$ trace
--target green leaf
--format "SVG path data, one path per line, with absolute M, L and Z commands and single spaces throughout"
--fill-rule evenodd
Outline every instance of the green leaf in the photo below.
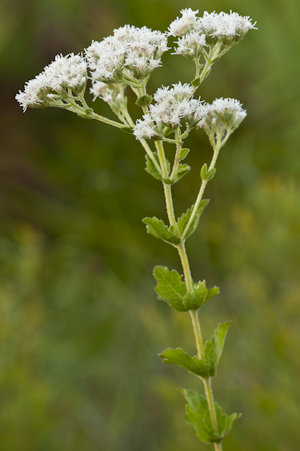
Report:
M 217 367 L 222 353 L 227 332 L 231 322 L 229 321 L 222 324 L 220 324 L 214 332 L 214 334 L 211 340 L 205 343 L 204 353 L 206 361 L 208 362 L 211 367 L 211 376 L 214 376 L 216 373 Z
M 193 234 L 196 229 L 201 215 L 205 208 L 208 204 L 210 200 L 202 200 L 199 205 L 195 216 L 191 224 L 190 224 L 185 238 L 187 239 L 188 238 Z M 184 212 L 180 218 L 179 217 L 177 222 L 180 233 L 182 235 L 188 223 L 193 211 L 194 208 L 194 204 L 190 209 L 189 208 L 185 214 Z
M 184 304 L 190 309 L 196 310 L 198 309 L 203 305 L 213 296 L 219 293 L 219 288 L 215 287 L 209 290 L 206 288 L 206 284 L 205 279 L 204 281 L 196 283 L 193 285 L 193 289 L 191 293 L 188 292 L 185 296 L 184 300 Z
M 190 151 L 190 149 L 188 148 L 181 148 L 180 153 L 179 160 L 181 160 L 185 159 L 188 154 Z
M 220 290 L 218 287 L 214 287 L 210 289 L 209 288 L 206 299 L 205 303 L 206 302 L 207 302 L 213 297 L 219 294 Z
M 120 130 L 127 132 L 126 133 L 132 134 L 133 132 L 133 127 L 124 127 Z
M 168 227 L 163 221 L 155 217 L 151 218 L 147 217 L 142 220 L 145 225 L 146 223 L 147 231 L 147 232 L 157 238 L 159 238 L 168 243 L 175 245 L 180 243 L 181 239 L 175 231 L 173 226 L 172 225 Z
M 201 81 L 201 79 L 199 78 L 195 78 L 197 79 L 194 79 L 191 83 L 193 87 L 198 87 L 200 85 Z
M 174 176 L 172 180 L 172 183 L 176 183 L 177 182 L 187 173 L 191 170 L 191 167 L 189 165 L 185 164 L 179 164 L 175 175 Z
M 242 415 L 234 413 L 230 416 L 223 413 L 221 408 L 216 402 L 215 407 L 218 429 L 218 434 L 215 433 L 213 429 L 210 417 L 208 405 L 206 398 L 195 391 L 191 390 L 180 389 L 179 391 L 184 395 L 188 403 L 186 407 L 186 421 L 196 429 L 197 437 L 205 444 L 214 443 L 220 443 L 228 434 L 232 428 L 233 422 Z
M 82 113 L 77 113 L 78 116 L 84 119 L 92 119 L 94 118 L 90 115 L 92 114 Z
M 205 163 L 202 167 L 200 173 L 201 179 L 205 181 L 207 177 L 207 164 Z
M 209 172 L 208 170 L 207 177 L 207 181 L 209 181 L 214 177 L 216 170 L 216 168 L 212 168 Z
M 213 442 L 214 436 L 213 428 L 212 427 L 209 413 L 208 404 L 204 396 L 193 390 L 180 389 L 179 391 L 183 394 L 188 404 L 186 406 L 186 414 L 185 418 L 188 423 L 196 429 L 197 436 L 203 443 L 208 444 Z
M 167 267 L 159 266 L 154 267 L 154 276 L 157 281 L 157 285 L 155 289 L 156 293 L 159 295 L 158 299 L 166 302 L 174 309 L 180 312 L 185 312 L 189 310 L 184 306 L 183 301 L 184 296 L 187 291 L 186 284 L 181 281 L 182 276 L 180 276 L 176 270 L 169 271 Z
M 205 181 L 209 181 L 214 177 L 216 170 L 217 169 L 213 168 L 208 171 L 207 170 L 207 165 L 206 163 L 202 166 L 200 174 L 202 180 Z
M 146 155 L 146 166 L 145 170 L 156 179 L 161 181 L 162 180 L 162 176 L 161 175 L 156 168 L 156 167 L 153 162 L 147 154 Z M 155 151 L 154 156 L 155 158 L 159 165 L 159 161 L 157 153 Z
M 234 413 L 230 416 L 223 413 L 222 408 L 216 403 L 215 402 L 215 406 L 217 421 L 219 434 L 218 435 L 214 440 L 215 442 L 219 442 L 225 438 L 229 433 L 232 428 L 233 424 L 234 421 L 241 417 L 241 414 Z
M 142 107 L 147 106 L 152 102 L 152 96 L 150 95 L 144 95 L 146 96 L 139 97 L 136 102 L 136 106 L 137 105 Z
M 210 367 L 203 359 L 199 359 L 196 355 L 192 357 L 180 348 L 173 349 L 169 348 L 161 353 L 160 357 L 164 358 L 163 362 L 169 364 L 175 364 L 180 366 L 186 369 L 192 373 L 202 377 L 207 377 L 210 371 Z

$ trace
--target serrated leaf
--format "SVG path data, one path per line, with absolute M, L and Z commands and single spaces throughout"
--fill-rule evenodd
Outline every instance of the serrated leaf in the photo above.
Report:
M 207 302 L 213 297 L 219 294 L 220 290 L 219 287 L 214 287 L 210 289 L 209 288 L 206 299 L 205 303 L 206 302 Z
M 206 284 L 205 280 L 201 282 L 199 282 L 194 284 L 192 292 L 188 292 L 185 297 L 184 300 L 184 304 L 190 309 L 196 310 L 198 309 L 203 305 L 214 295 L 213 292 L 217 292 L 214 294 L 217 294 L 219 290 L 217 287 L 215 287 L 209 290 L 206 288 Z M 210 296 L 208 296 L 209 294 L 210 292 Z
M 190 151 L 190 149 L 188 148 L 181 148 L 180 153 L 179 160 L 181 160 L 185 159 L 188 154 Z
M 230 416 L 224 413 L 223 412 L 221 407 L 216 403 L 215 404 L 215 408 L 217 420 L 219 434 L 218 435 L 214 441 L 220 441 L 224 439 L 229 433 L 232 428 L 233 424 L 234 421 L 241 417 L 241 414 L 234 413 Z
M 154 276 L 157 281 L 157 285 L 155 289 L 156 293 L 159 295 L 159 300 L 162 300 L 166 302 L 174 309 L 180 312 L 186 312 L 188 309 L 184 306 L 183 301 L 184 296 L 187 291 L 186 284 L 181 281 L 182 276 L 180 276 L 176 270 L 169 271 L 167 267 L 159 266 L 154 267 Z
M 161 175 L 156 168 L 156 167 L 153 162 L 147 154 L 146 155 L 146 166 L 145 170 L 152 176 L 156 179 L 161 181 L 162 180 L 162 176 Z M 155 158 L 159 165 L 159 161 L 157 153 L 155 151 L 154 156 Z
M 214 376 L 216 373 L 217 367 L 222 353 L 227 332 L 231 322 L 229 321 L 222 324 L 220 324 L 214 332 L 214 334 L 211 340 L 205 343 L 204 353 L 206 361 L 210 364 L 211 368 L 211 376 Z
M 185 164 L 179 164 L 175 175 L 172 180 L 172 183 L 176 183 L 177 182 L 187 173 L 191 170 L 191 167 L 189 165 Z
M 168 227 L 163 221 L 155 217 L 149 218 L 151 217 L 147 217 L 142 220 L 145 225 L 146 223 L 147 232 L 153 236 L 173 245 L 179 244 L 181 241 L 181 237 L 178 236 L 174 229 L 172 225 Z
M 215 407 L 218 430 L 218 434 L 215 433 L 213 429 L 210 417 L 208 405 L 206 398 L 195 391 L 191 390 L 180 389 L 179 391 L 184 395 L 188 403 L 186 407 L 186 421 L 196 429 L 197 437 L 205 444 L 214 443 L 220 443 L 228 434 L 232 428 L 233 422 L 242 415 L 235 413 L 229 416 L 224 414 L 220 406 L 215 402 Z
M 180 389 L 179 391 L 183 394 L 185 398 L 188 403 L 186 406 L 186 414 L 185 418 L 188 423 L 196 429 L 197 436 L 203 443 L 207 444 L 211 443 L 214 438 L 214 434 L 211 422 L 209 413 L 208 404 L 204 396 L 192 390 Z
M 152 96 L 150 95 L 144 95 L 146 96 L 139 97 L 136 102 L 136 105 L 143 107 L 149 105 L 152 101 Z
M 201 215 L 204 210 L 208 204 L 210 200 L 202 200 L 199 205 L 197 211 L 197 212 L 192 222 L 189 226 L 189 228 L 186 234 L 185 239 L 189 238 L 194 232 L 196 229 Z M 181 217 L 177 220 L 178 227 L 181 235 L 183 234 L 192 214 L 194 208 L 194 204 L 190 209 L 188 209 L 186 213 L 183 213 Z
M 175 364 L 180 366 L 186 369 L 192 373 L 202 377 L 206 377 L 209 375 L 210 369 L 209 365 L 202 359 L 200 359 L 196 356 L 192 357 L 180 348 L 173 349 L 169 348 L 161 353 L 160 357 L 164 358 L 163 362 L 169 364 Z

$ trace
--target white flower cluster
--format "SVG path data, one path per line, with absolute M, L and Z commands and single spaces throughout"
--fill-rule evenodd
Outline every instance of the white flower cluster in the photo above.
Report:
M 238 100 L 230 98 L 220 98 L 214 100 L 212 104 L 206 104 L 206 113 L 196 126 L 203 128 L 209 137 L 214 140 L 220 137 L 223 141 L 228 139 L 229 135 L 236 129 L 247 115 L 246 110 L 243 109 L 241 104 Z
M 194 58 L 199 57 L 205 45 L 214 44 L 218 42 L 230 46 L 242 39 L 249 30 L 255 28 L 255 24 L 252 24 L 251 19 L 247 16 L 241 16 L 237 13 L 231 12 L 228 14 L 223 12 L 219 13 L 214 12 L 212 13 L 204 12 L 203 17 L 197 17 L 198 10 L 194 11 L 190 9 L 185 9 L 181 11 L 182 17 L 177 19 L 170 24 L 169 29 L 169 34 L 175 37 L 179 37 L 177 42 L 178 46 L 175 53 L 180 54 L 188 58 Z
M 125 26 L 115 30 L 113 36 L 106 37 L 102 42 L 93 41 L 90 47 L 86 48 L 86 55 L 90 69 L 92 70 L 92 79 L 93 83 L 100 81 L 109 83 L 124 82 L 124 75 L 130 78 L 134 77 L 139 80 L 148 76 L 153 70 L 161 65 L 161 57 L 164 52 L 168 50 L 167 43 L 167 35 L 158 31 L 153 31 L 146 27 L 138 28 L 133 26 L 125 25 Z
M 27 107 L 41 107 L 50 105 L 52 99 L 64 99 L 67 95 L 66 91 L 69 87 L 73 92 L 79 92 L 85 87 L 87 80 L 87 65 L 83 57 L 79 55 L 70 54 L 66 56 L 57 55 L 52 63 L 45 67 L 43 71 L 33 79 L 29 81 L 25 84 L 24 92 L 20 91 L 15 97 L 22 107 L 24 112 L 26 111 Z
M 161 137 L 173 130 L 181 124 L 182 118 L 191 127 L 195 126 L 203 117 L 206 112 L 205 106 L 201 100 L 191 98 L 193 94 L 193 88 L 191 85 L 178 83 L 173 85 L 173 87 L 163 87 L 158 89 L 154 95 L 154 99 L 157 103 L 149 105 L 149 114 L 144 115 L 142 120 L 138 120 L 134 129 L 134 133 L 137 139 L 143 139 L 155 137 Z

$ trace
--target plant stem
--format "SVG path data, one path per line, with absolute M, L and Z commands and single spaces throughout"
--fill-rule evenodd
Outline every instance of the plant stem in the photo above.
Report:
M 211 378 L 201 378 L 203 382 L 212 426 L 214 432 L 216 436 L 219 434 L 215 406 L 211 382 Z M 184 273 L 185 280 L 188 292 L 191 292 L 193 288 L 193 282 L 188 258 L 186 250 L 184 238 L 182 241 L 177 247 Z M 204 348 L 199 319 L 197 310 L 190 310 L 190 314 L 192 322 L 199 360 L 204 358 Z M 178 227 L 175 216 L 171 189 L 170 185 L 163 182 L 167 212 L 170 224 L 174 226 L 178 232 Z M 168 178 L 168 169 L 162 141 L 157 141 L 156 146 L 162 171 L 163 178 Z M 207 182 L 202 181 L 202 183 L 196 203 L 193 212 L 197 204 L 199 205 L 206 186 Z M 214 154 L 210 165 L 209 170 L 213 168 L 217 159 L 220 147 L 216 147 L 214 150 Z M 215 451 L 222 451 L 222 443 L 214 443 Z
M 198 195 L 195 203 L 193 209 L 191 216 L 188 222 L 182 235 L 182 239 L 184 240 L 192 223 L 197 212 L 198 208 L 203 196 L 206 186 L 208 182 L 207 180 L 202 180 L 202 181 Z M 217 159 L 219 154 L 220 146 L 218 146 L 214 148 L 214 153 L 209 168 L 208 167 L 208 172 L 212 169 L 214 168 Z

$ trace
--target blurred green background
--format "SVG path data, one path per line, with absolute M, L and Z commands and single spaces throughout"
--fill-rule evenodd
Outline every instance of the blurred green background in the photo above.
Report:
M 199 228 L 187 245 L 194 277 L 221 286 L 221 294 L 201 310 L 204 336 L 208 339 L 218 322 L 233 320 L 218 375 L 214 380 L 216 398 L 228 413 L 235 411 L 244 413 L 223 446 L 225 451 L 299 451 L 300 291 L 299 113 L 300 101 L 298 52 L 300 44 L 299 26 L 300 6 L 299 1 L 223 0 L 197 1 L 159 0 L 3 0 L 0 4 L 1 113 L 0 196 L 0 448 L 4 451 L 186 451 L 209 449 L 198 441 L 191 427 L 184 422 L 184 400 L 175 387 L 201 388 L 196 378 L 180 369 L 163 365 L 157 354 L 168 347 L 183 346 L 190 354 L 196 351 L 188 315 L 173 313 L 165 304 L 156 300 L 152 267 L 161 264 L 181 270 L 175 250 L 147 235 L 141 218 L 154 215 L 166 219 L 161 185 L 145 172 L 143 150 L 133 137 L 93 121 L 85 121 L 68 112 L 51 109 L 22 111 L 14 99 L 15 94 L 59 53 L 80 52 L 94 39 L 100 40 L 125 23 L 165 30 L 184 7 L 212 11 L 236 11 L 257 20 L 259 31 L 251 31 L 244 40 L 215 65 L 210 76 L 201 87 L 201 95 L 207 102 L 222 96 L 240 99 L 249 115 L 221 152 L 216 176 L 205 195 L 212 200 L 201 220 Z M 194 133 L 187 143 L 193 149 L 187 159 L 193 171 L 173 188 L 178 216 L 193 202 L 199 185 L 199 169 L 212 155 L 207 138 L 201 130 Z M 165 67 L 156 71 L 149 86 L 151 93 L 162 84 L 191 81 L 194 65 L 178 56 L 164 56 Z M 111 114 L 99 100 L 94 106 L 98 112 Z

